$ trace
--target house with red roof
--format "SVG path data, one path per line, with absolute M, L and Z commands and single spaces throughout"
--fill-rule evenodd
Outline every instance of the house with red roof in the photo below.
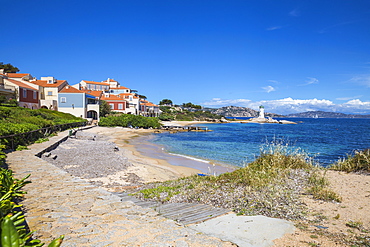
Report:
M 20 107 L 23 107 L 33 109 L 38 109 L 40 108 L 39 101 L 39 91 L 37 87 L 33 87 L 21 81 L 16 80 L 8 78 L 3 78 L 2 80 L 5 86 L 15 87 L 14 88 L 15 95 Z
M 47 77 L 43 77 L 42 76 L 40 80 L 35 79 L 28 82 L 33 84 L 37 86 L 39 90 L 40 103 L 40 107 L 43 108 L 54 110 L 58 110 L 58 94 L 64 87 L 68 85 L 68 82 L 65 80 L 58 80 L 51 76 Z
M 58 111 L 69 113 L 75 116 L 84 118 L 90 120 L 90 121 L 95 120 L 99 120 L 99 100 L 95 96 L 85 92 L 85 91 L 80 90 L 68 85 L 66 85 L 58 94 Z
M 128 106 L 126 110 L 126 113 L 129 114 L 139 115 L 140 113 L 140 100 L 139 96 L 138 96 L 134 93 L 122 93 L 118 95 L 120 97 L 128 102 Z
M 105 82 L 99 82 L 83 80 L 78 84 L 73 86 L 80 90 L 105 91 L 109 90 L 110 84 Z
M 6 76 L 10 79 L 21 81 L 29 81 L 34 79 L 34 78 L 31 74 L 27 73 L 6 73 Z
M 128 114 L 129 112 L 126 111 L 127 108 L 129 108 L 129 102 L 124 99 L 116 95 L 111 94 L 107 93 L 104 93 L 101 98 L 101 100 L 103 100 L 107 102 L 110 106 L 112 111 L 124 113 Z
M 104 92 L 103 91 L 87 90 L 79 90 L 81 91 L 94 96 L 96 99 L 100 100 Z
M 146 100 L 142 99 L 140 101 L 140 115 L 147 117 L 157 117 L 160 115 L 160 111 L 159 106 L 152 103 Z

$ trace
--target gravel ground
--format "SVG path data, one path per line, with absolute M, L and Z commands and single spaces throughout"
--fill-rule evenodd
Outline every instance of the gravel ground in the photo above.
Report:
M 55 149 L 48 153 L 43 154 L 42 159 L 66 171 L 74 176 L 86 179 L 91 179 L 105 177 L 115 174 L 118 172 L 128 170 L 126 169 L 132 165 L 114 143 L 106 141 L 105 136 L 99 136 L 89 133 L 80 131 L 76 133 L 75 138 L 69 138 Z M 141 179 L 136 174 L 131 173 L 124 179 L 133 184 L 139 184 Z

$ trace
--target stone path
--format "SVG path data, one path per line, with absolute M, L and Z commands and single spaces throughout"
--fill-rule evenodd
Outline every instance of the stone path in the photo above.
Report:
M 44 143 L 31 145 L 29 150 L 20 151 L 9 153 L 6 160 L 9 168 L 13 170 L 16 178 L 21 178 L 31 173 L 31 183 L 24 188 L 28 193 L 22 203 L 26 212 L 26 220 L 31 230 L 36 231 L 34 236 L 47 243 L 60 235 L 66 235 L 62 246 L 78 247 L 91 246 L 97 247 L 104 246 L 175 246 L 236 246 L 229 242 L 224 242 L 217 238 L 208 236 L 160 216 L 153 209 L 140 207 L 129 201 L 122 202 L 119 197 L 105 190 L 73 176 L 43 160 L 34 156 L 52 144 L 57 142 L 67 135 L 68 130 L 55 137 L 50 138 L 50 141 Z

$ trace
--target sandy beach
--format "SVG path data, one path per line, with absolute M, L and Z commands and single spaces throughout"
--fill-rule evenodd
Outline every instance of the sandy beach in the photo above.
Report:
M 113 153 L 103 155 L 108 161 L 110 171 L 104 171 L 105 168 L 98 167 L 82 168 L 84 174 L 74 174 L 68 165 L 62 168 L 73 175 L 81 177 L 110 191 L 118 192 L 132 189 L 143 183 L 170 180 L 207 171 L 211 167 L 221 172 L 226 172 L 229 168 L 218 166 L 214 168 L 212 164 L 167 154 L 145 142 L 148 137 L 155 132 L 154 130 L 134 129 L 117 127 L 113 128 L 103 127 L 95 127 L 78 133 L 76 139 L 70 138 L 70 144 L 68 141 L 60 145 L 60 148 L 69 149 L 69 152 L 74 149 L 80 150 L 85 144 L 87 150 L 94 150 L 94 146 L 90 147 L 87 145 L 95 145 L 101 149 L 103 148 L 99 141 L 113 145 L 105 147 Z M 286 235 L 282 238 L 275 240 L 275 246 L 346 246 L 346 240 L 368 232 L 370 228 L 370 216 L 368 212 L 370 207 L 370 193 L 369 189 L 370 181 L 370 176 L 358 174 L 349 174 L 341 172 L 329 171 L 325 174 L 330 182 L 330 187 L 342 197 L 343 201 L 339 203 L 316 200 L 306 194 L 303 199 L 308 208 L 309 221 L 305 222 L 295 222 L 297 227 L 294 233 Z M 123 167 L 118 166 L 117 157 L 124 157 Z M 360 224 L 359 228 L 347 226 L 352 222 Z M 119 151 L 112 151 L 115 144 Z M 193 122 L 179 122 L 183 124 L 193 124 Z M 104 169 L 99 174 L 95 174 L 99 169 Z M 75 148 L 77 144 L 80 148 Z
M 156 130 L 146 129 L 136 129 L 117 127 L 95 127 L 90 129 L 77 132 L 76 138 L 71 138 L 65 143 L 61 144 L 59 148 L 53 153 L 58 155 L 58 159 L 55 160 L 50 157 L 44 159 L 77 176 L 82 177 L 105 188 L 110 191 L 120 191 L 128 189 L 144 183 L 169 180 L 201 173 L 205 173 L 218 174 L 231 171 L 235 168 L 216 165 L 208 162 L 170 154 L 166 153 L 157 146 L 149 143 L 147 139 Z M 85 166 L 82 171 L 77 172 L 75 168 L 86 163 L 93 162 L 84 160 L 81 164 L 73 166 L 68 165 L 71 149 L 78 153 L 73 153 L 81 159 L 84 153 L 93 151 L 95 146 L 101 146 L 111 142 L 120 151 L 108 154 L 114 148 L 109 146 L 107 151 L 98 157 L 105 156 L 105 160 L 109 159 L 107 166 L 116 172 L 106 172 L 102 171 L 103 167 L 97 168 L 99 174 L 94 174 L 95 170 Z M 200 122 L 191 121 L 185 122 L 172 122 L 169 124 L 178 125 L 189 125 Z M 122 157 L 130 164 L 123 167 L 117 167 Z M 64 159 L 62 153 L 58 153 L 62 149 L 67 149 L 68 152 L 64 154 Z M 87 150 L 80 150 L 83 146 Z M 97 161 L 95 156 L 94 164 Z M 90 158 L 88 156 L 83 159 Z

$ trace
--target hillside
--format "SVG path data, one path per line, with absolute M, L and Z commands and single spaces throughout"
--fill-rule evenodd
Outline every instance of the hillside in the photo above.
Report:
M 205 108 L 202 110 L 209 111 L 214 114 L 221 115 L 227 117 L 258 117 L 259 115 L 259 111 L 254 110 L 250 108 L 244 107 L 230 106 L 226 106 L 228 107 L 214 108 Z M 265 116 L 268 117 L 283 117 L 283 115 L 281 115 L 273 113 L 267 113 L 266 111 Z
M 340 113 L 336 112 L 332 112 L 316 111 L 307 111 L 309 112 L 297 113 L 287 115 L 287 117 L 298 118 L 370 118 L 370 115 L 349 114 Z

